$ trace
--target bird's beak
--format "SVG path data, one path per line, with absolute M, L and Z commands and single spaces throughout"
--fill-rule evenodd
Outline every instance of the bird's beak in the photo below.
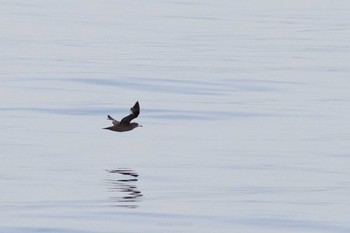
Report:
M 142 125 L 138 125 L 138 127 L 144 127 Z

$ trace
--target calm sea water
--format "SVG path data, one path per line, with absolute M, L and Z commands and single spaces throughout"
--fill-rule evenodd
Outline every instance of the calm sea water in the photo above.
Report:
M 346 1 L 195 1 L 108 1 L 45 1 L 41 0 L 25 1 L 2 0 L 0 11 L 0 117 L 0 232 L 9 233 L 55 232 L 60 233 L 172 232 L 350 232 L 350 198 L 350 106 L 350 65 L 350 3 Z M 118 133 L 101 129 L 111 124 L 106 119 L 107 113 L 119 119 L 125 116 L 137 99 L 141 106 L 141 114 L 135 121 L 144 126 L 130 132 Z

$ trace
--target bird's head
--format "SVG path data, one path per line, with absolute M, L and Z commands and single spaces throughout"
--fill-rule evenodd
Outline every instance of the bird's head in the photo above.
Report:
M 130 124 L 133 126 L 131 127 L 135 128 L 139 127 L 143 127 L 143 126 L 137 123 L 134 122 Z

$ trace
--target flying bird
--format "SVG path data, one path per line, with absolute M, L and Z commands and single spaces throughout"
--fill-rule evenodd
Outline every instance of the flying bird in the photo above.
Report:
M 121 121 L 118 121 L 113 118 L 109 115 L 108 114 L 107 119 L 112 121 L 113 125 L 114 126 L 107 127 L 102 129 L 106 129 L 118 132 L 122 132 L 129 131 L 133 130 L 133 129 L 138 127 L 142 127 L 143 126 L 135 122 L 130 122 L 134 119 L 137 118 L 140 112 L 140 108 L 138 100 L 131 109 L 130 107 L 131 114 L 130 114 L 122 119 Z

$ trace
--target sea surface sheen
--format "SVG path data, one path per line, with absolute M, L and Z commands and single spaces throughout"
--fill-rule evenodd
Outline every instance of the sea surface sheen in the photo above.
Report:
M 127 1 L 97 0 L 25 1 L 1 0 L 0 17 L 0 187 L 0 233 L 61 233 L 170 232 L 239 233 L 350 232 L 350 90 L 350 13 L 350 1 L 281 1 L 275 0 L 257 1 L 171 0 Z M 103 130 L 112 123 L 106 119 L 107 113 L 119 120 L 126 115 L 137 100 L 142 111 L 136 121 L 144 127 L 121 133 Z

